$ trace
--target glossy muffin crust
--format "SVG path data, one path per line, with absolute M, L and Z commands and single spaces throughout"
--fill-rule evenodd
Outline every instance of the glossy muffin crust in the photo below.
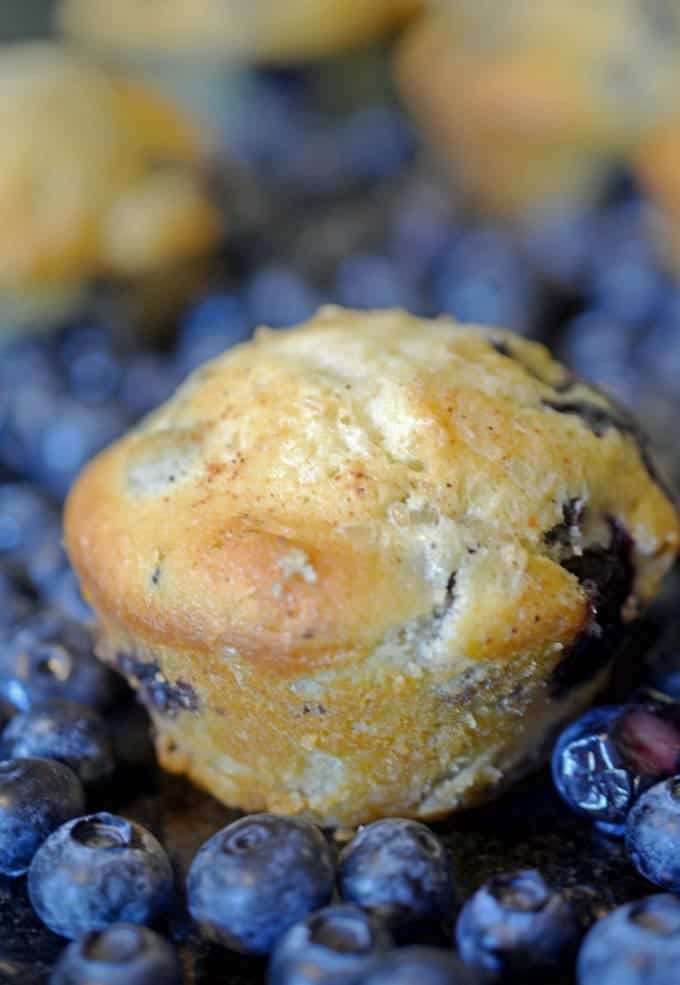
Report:
M 67 549 L 100 622 L 100 655 L 126 674 L 152 712 L 162 764 L 185 773 L 230 805 L 305 814 L 332 824 L 353 824 L 391 813 L 433 818 L 491 796 L 540 758 L 555 728 L 587 703 L 603 683 L 626 622 L 653 596 L 678 547 L 677 511 L 657 479 L 632 419 L 554 362 L 544 348 L 498 329 L 422 320 L 398 311 L 359 312 L 325 307 L 308 323 L 290 332 L 260 330 L 255 338 L 195 372 L 170 401 L 89 465 L 72 491 L 66 509 Z

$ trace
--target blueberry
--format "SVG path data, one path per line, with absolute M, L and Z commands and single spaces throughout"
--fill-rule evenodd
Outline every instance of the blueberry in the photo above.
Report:
M 93 656 L 91 636 L 81 624 L 44 610 L 34 618 L 22 623 L 4 645 L 0 644 L 0 694 L 22 712 L 53 699 L 66 699 L 94 707 L 105 708 L 121 695 L 123 688 L 121 679 Z
M 13 576 L 0 570 L 0 648 L 22 622 L 29 618 L 34 609 L 34 600 L 25 589 Z
M 680 960 L 680 900 L 670 895 L 657 894 L 619 907 L 594 925 L 584 939 L 577 961 L 577 978 L 579 985 L 677 985 Z
M 337 301 L 347 307 L 361 309 L 404 307 L 411 310 L 418 310 L 418 302 L 412 286 L 389 258 L 382 255 L 357 253 L 346 259 L 340 266 L 337 273 L 336 287 Z
M 496 981 L 507 976 L 541 975 L 565 966 L 575 952 L 580 933 L 579 923 L 572 907 L 563 895 L 550 888 L 540 874 L 532 869 L 495 876 L 477 890 L 463 907 L 456 926 L 456 937 L 459 953 L 465 962 L 480 972 L 486 981 Z
M 39 918 L 57 935 L 73 939 L 91 931 L 100 930 L 116 922 L 141 924 L 154 923 L 167 909 L 172 899 L 173 879 L 171 865 L 161 845 L 144 827 L 124 818 L 105 813 L 99 813 L 68 821 L 49 836 L 35 856 L 29 870 L 28 887 L 31 902 Z
M 614 723 L 612 733 L 617 749 L 627 767 L 638 775 L 642 787 L 649 786 L 654 780 L 669 777 L 680 771 L 680 703 L 659 698 L 642 697 L 627 704 Z
M 629 813 L 626 828 L 626 849 L 637 870 L 651 882 L 660 887 L 675 892 L 680 892 L 680 777 L 673 777 L 654 785 L 641 796 Z
M 362 985 L 477 985 L 477 979 L 474 973 L 468 968 L 453 954 L 442 950 L 422 947 L 408 947 L 395 950 L 378 962 L 374 970 L 363 979 Z
M 319 305 L 320 300 L 313 289 L 292 269 L 284 266 L 272 265 L 261 268 L 254 274 L 246 288 L 246 300 L 252 324 L 270 326 L 276 328 L 290 326 L 306 320 L 313 315 Z
M 64 822 L 82 813 L 84 809 L 84 795 L 81 783 L 72 771 L 61 763 L 43 759 L 16 759 L 0 762 L 0 872 L 9 876 L 19 876 L 26 872 L 35 853 L 48 836 Z
M 591 254 L 594 229 L 593 213 L 574 210 L 552 210 L 535 215 L 529 215 L 523 230 L 523 242 L 529 261 L 550 283 L 569 291 L 579 290 L 592 258 Z
M 125 363 L 119 397 L 120 401 L 135 420 L 148 413 L 167 400 L 172 394 L 180 380 L 187 370 L 178 371 L 171 359 L 160 354 L 152 352 L 140 352 L 130 357 Z M 194 369 L 193 365 L 188 369 Z
M 70 398 L 64 397 L 51 420 L 47 421 L 41 431 L 33 472 L 38 480 L 57 498 L 63 498 L 82 467 L 98 452 L 124 432 L 128 423 L 128 417 L 121 405 L 111 403 L 99 406 L 87 406 Z
M 81 325 L 67 332 L 61 342 L 62 357 L 70 391 L 79 400 L 89 404 L 101 404 L 111 399 L 116 393 L 120 385 L 122 372 L 122 359 L 116 348 L 111 333 L 102 326 Z
M 346 158 L 348 170 L 355 178 L 367 180 L 386 179 L 398 172 L 408 163 L 412 155 L 414 143 L 406 117 L 393 107 L 383 105 L 365 106 L 353 114 L 348 120 L 340 125 L 336 138 L 340 149 Z
M 91 932 L 70 944 L 63 953 L 52 974 L 49 985 L 181 985 L 182 973 L 178 959 L 171 945 L 163 938 L 148 928 L 134 924 L 116 923 L 102 930 Z
M 307 821 L 264 814 L 254 814 L 234 822 L 208 840 L 194 858 L 188 875 L 188 901 L 191 914 L 206 936 L 236 950 L 248 953 L 268 953 L 291 926 L 328 902 L 333 892 L 334 868 L 330 851 L 320 831 Z
M 412 820 L 395 818 L 378 821 L 363 828 L 342 852 L 339 869 L 339 888 L 343 899 L 355 903 L 382 919 L 394 928 L 405 927 L 445 916 L 453 901 L 454 885 L 452 868 L 445 846 L 425 825 Z
M 25 572 L 33 587 L 38 593 L 45 604 L 61 611 L 67 616 L 81 622 L 91 621 L 93 617 L 92 610 L 82 597 L 78 582 L 63 546 L 61 529 L 58 525 L 49 530 L 33 550 L 25 562 Z
M 601 216 L 592 241 L 591 263 L 589 267 L 589 293 L 595 305 L 607 311 L 621 323 L 641 324 L 661 302 L 667 289 L 666 280 L 655 259 L 653 247 L 646 234 L 645 207 L 639 200 L 618 205 Z
M 270 985 L 342 985 L 362 981 L 375 964 L 376 960 L 391 944 L 389 935 L 379 922 L 357 907 L 346 904 L 336 904 L 325 908 L 309 916 L 289 929 L 279 941 L 272 955 L 268 977 Z
M 51 700 L 38 707 L 14 716 L 3 731 L 0 741 L 0 753 L 4 758 L 37 757 L 57 760 L 69 765 L 84 783 L 94 783 L 106 779 L 113 771 L 113 758 L 106 725 L 96 712 L 78 703 L 64 700 Z
M 211 295 L 202 300 L 191 309 L 186 316 L 180 333 L 175 356 L 179 372 L 184 375 L 190 372 L 203 363 L 219 355 L 232 346 L 249 338 L 251 331 L 246 312 L 241 301 L 233 294 L 224 293 Z
M 2 483 L 0 487 L 0 556 L 19 563 L 25 563 L 32 553 L 49 533 L 59 537 L 59 522 L 57 514 L 45 496 L 34 486 L 27 483 Z
M 565 729 L 559 737 L 552 756 L 552 774 L 557 791 L 572 811 L 593 820 L 622 825 L 639 789 L 639 778 L 627 768 L 612 738 L 612 729 L 622 710 L 621 706 L 608 706 L 590 710 Z
M 464 322 L 507 327 L 525 335 L 533 333 L 537 306 L 541 300 L 538 288 L 514 242 L 508 234 L 496 230 L 481 228 L 464 233 L 442 258 L 435 280 L 435 293 L 439 309 Z
M 640 367 L 634 353 L 638 332 L 628 324 L 622 323 L 609 313 L 598 309 L 589 309 L 568 322 L 564 327 L 560 353 L 565 362 L 579 375 L 606 389 L 624 401 L 628 398 Z

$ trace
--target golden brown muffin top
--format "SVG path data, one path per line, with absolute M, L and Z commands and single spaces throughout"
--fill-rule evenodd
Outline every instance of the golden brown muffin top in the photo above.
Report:
M 209 54 L 275 62 L 318 57 L 375 39 L 411 16 L 422 6 L 422 0 L 191 0 L 162 0 L 152 3 L 141 3 L 136 0 L 119 0 L 114 5 L 105 0 L 61 0 L 60 23 L 67 34 L 105 48 L 158 52 L 174 55 Z
M 30 43 L 0 48 L 0 128 L 7 137 L 0 148 L 0 292 L 18 292 L 44 289 L 96 276 L 141 274 L 202 252 L 219 238 L 221 222 L 217 211 L 207 196 L 201 171 L 205 153 L 204 134 L 178 109 L 143 86 L 112 74 L 55 43 Z
M 286 674 L 363 657 L 397 627 L 418 626 L 456 595 L 445 638 L 427 653 L 444 664 L 453 658 L 508 660 L 550 640 L 571 639 L 588 620 L 587 592 L 560 561 L 620 536 L 630 538 L 636 584 L 626 614 L 650 597 L 678 548 L 678 514 L 646 466 L 631 418 L 553 361 L 545 348 L 498 329 L 461 326 L 448 319 L 422 320 L 398 311 L 361 312 L 325 307 L 308 323 L 292 331 L 260 330 L 252 342 L 239 346 L 194 373 L 172 399 L 91 463 L 72 491 L 66 509 L 67 546 L 85 592 L 98 610 L 145 643 L 240 654 Z

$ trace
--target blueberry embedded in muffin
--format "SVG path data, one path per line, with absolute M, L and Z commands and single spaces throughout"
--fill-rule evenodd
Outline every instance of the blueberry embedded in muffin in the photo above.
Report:
M 328 307 L 298 330 L 266 332 L 199 369 L 164 407 L 92 463 L 71 493 L 66 510 L 67 549 L 99 619 L 101 656 L 123 668 L 151 709 L 163 764 L 188 774 L 223 800 L 247 808 L 306 813 L 330 823 L 353 824 L 389 814 L 430 818 L 489 797 L 541 758 L 553 729 L 582 710 L 605 681 L 623 628 L 652 597 L 678 549 L 677 509 L 651 473 L 629 418 L 551 359 L 544 348 L 497 329 L 464 327 L 446 319 L 427 321 L 396 311 L 358 312 Z

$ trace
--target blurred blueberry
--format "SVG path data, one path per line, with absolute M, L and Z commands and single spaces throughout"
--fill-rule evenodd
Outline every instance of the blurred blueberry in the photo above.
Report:
M 589 270 L 589 294 L 595 306 L 603 309 L 622 322 L 639 324 L 649 316 L 664 296 L 668 283 L 656 261 L 653 247 L 647 236 L 643 203 L 637 201 L 616 206 L 604 213 L 599 220 L 592 243 L 592 261 Z
M 588 711 L 564 730 L 557 741 L 552 758 L 552 774 L 556 789 L 569 808 L 582 816 L 612 824 L 622 824 L 639 790 L 639 779 L 624 763 L 612 737 L 613 725 L 623 709 L 619 706 L 606 706 Z
M 571 291 L 580 290 L 592 253 L 594 217 L 592 213 L 574 210 L 542 213 L 528 217 L 523 230 L 523 242 L 529 261 L 548 281 L 560 288 Z
M 122 356 L 116 350 L 116 345 L 112 333 L 104 325 L 78 325 L 64 333 L 60 343 L 60 353 L 69 388 L 72 394 L 79 400 L 91 404 L 105 403 L 115 395 L 120 384 L 122 373 Z
M 680 776 L 663 781 L 650 788 L 639 799 L 629 813 L 626 828 L 626 848 L 631 860 L 640 874 L 659 887 L 672 892 L 680 892 Z
M 403 307 L 412 310 L 418 310 L 418 301 L 411 285 L 399 272 L 395 264 L 385 256 L 376 254 L 354 254 L 346 259 L 338 268 L 336 280 L 336 294 L 338 302 L 346 307 L 362 309 Z
M 563 330 L 560 354 L 564 361 L 580 376 L 607 389 L 623 398 L 628 394 L 639 370 L 638 363 L 634 354 L 638 331 L 635 326 L 618 320 L 605 310 L 589 310 L 567 322 Z
M 40 758 L 55 759 L 68 765 L 84 783 L 95 783 L 105 779 L 114 771 L 111 746 L 105 723 L 96 712 L 75 702 L 63 700 L 51 700 L 38 707 L 15 715 L 3 731 L 0 741 L 0 755 L 4 758 Z
M 396 214 L 390 240 L 390 254 L 399 270 L 407 271 L 414 282 L 429 272 L 435 262 L 450 242 L 452 231 L 452 219 L 448 205 L 436 195 L 423 193 L 413 201 L 407 201 Z
M 47 536 L 60 538 L 60 523 L 58 515 L 46 497 L 34 486 L 27 483 L 2 483 L 0 487 L 0 557 L 24 563 L 30 558 L 31 554 Z
M 134 420 L 145 415 L 167 400 L 171 396 L 179 381 L 180 376 L 194 368 L 193 364 L 179 373 L 171 360 L 156 353 L 147 352 L 134 355 L 125 362 L 120 392 L 120 400 Z
M 94 612 L 92 608 L 83 597 L 78 579 L 73 569 L 68 565 L 59 571 L 49 583 L 43 586 L 42 593 L 45 600 L 50 606 L 62 613 L 68 618 L 83 623 L 91 623 L 94 618 Z
M 45 759 L 16 759 L 0 762 L 0 873 L 14 877 L 24 874 L 37 850 L 49 835 L 64 822 L 81 814 L 84 809 L 84 793 L 81 783 L 72 771 L 63 764 Z
M 424 824 L 407 819 L 393 818 L 374 822 L 361 829 L 341 853 L 338 877 L 339 890 L 343 899 L 361 906 L 393 928 L 402 928 L 445 916 L 454 901 L 454 883 L 451 861 L 444 845 Z
M 338 149 L 345 158 L 349 172 L 356 178 L 369 180 L 388 179 L 408 164 L 412 158 L 414 147 L 414 140 L 406 117 L 397 108 L 384 105 L 376 105 L 360 108 L 345 122 L 339 125 L 336 137 Z
M 122 679 L 94 657 L 92 638 L 82 625 L 49 611 L 43 611 L 20 625 L 5 644 L 0 645 L 0 695 L 23 712 L 53 699 L 65 699 L 103 709 L 113 703 L 122 693 Z
M 316 827 L 306 821 L 265 814 L 255 814 L 236 821 L 215 835 L 204 844 L 192 862 L 187 881 L 189 911 L 205 936 L 244 953 L 268 953 L 289 928 L 329 901 L 333 891 L 334 869 L 330 851 L 322 834 Z
M 535 870 L 522 870 L 495 876 L 476 891 L 463 907 L 456 925 L 456 942 L 463 961 L 478 971 L 485 981 L 492 982 L 515 976 L 519 978 L 544 974 L 567 967 L 575 954 L 580 934 L 579 922 L 573 908 L 563 895 L 549 887 L 541 875 Z
M 265 325 L 276 328 L 292 326 L 311 317 L 319 306 L 320 300 L 315 291 L 292 269 L 284 266 L 270 265 L 259 269 L 251 278 L 246 288 L 246 302 L 251 323 L 255 325 Z
M 185 318 L 181 329 L 176 351 L 176 362 L 181 375 L 187 374 L 203 363 L 219 355 L 232 346 L 249 338 L 251 332 L 246 312 L 240 299 L 236 295 L 224 293 L 211 295 L 202 300 L 189 311 Z
M 596 923 L 585 937 L 578 957 L 577 976 L 579 985 L 676 985 L 680 960 L 680 900 L 670 895 L 658 894 L 621 906 Z
M 269 985 L 350 985 L 361 982 L 375 964 L 377 958 L 390 947 L 390 936 L 380 923 L 359 908 L 351 905 L 335 904 L 320 910 L 290 928 L 279 941 L 272 955 L 268 975 Z
M 540 300 L 539 289 L 515 243 L 509 234 L 496 230 L 481 228 L 464 232 L 443 257 L 435 278 L 435 294 L 439 309 L 463 322 L 503 326 L 527 336 L 532 333 Z
M 57 935 L 73 939 L 118 922 L 145 924 L 155 922 L 169 907 L 173 891 L 173 874 L 167 855 L 156 839 L 142 826 L 124 818 L 106 813 L 98 813 L 68 821 L 49 836 L 35 856 L 29 870 L 28 886 L 31 902 L 40 919 Z
M 30 617 L 35 607 L 34 599 L 27 593 L 25 586 L 19 584 L 14 576 L 4 572 L 0 568 L 0 649 L 19 624 Z
M 148 928 L 132 924 L 116 923 L 100 931 L 94 931 L 69 944 L 60 958 L 51 976 L 49 985 L 130 985 L 181 985 L 182 973 L 179 961 L 171 945 L 162 937 Z
M 345 153 L 346 149 L 339 141 L 338 130 L 322 118 L 308 117 L 305 128 L 296 140 L 288 140 L 277 156 L 273 176 L 277 182 L 289 187 L 285 190 L 302 198 L 320 197 L 337 193 L 349 185 L 353 176 Z
M 11 392 L 0 392 L 0 459 L 6 466 L 20 474 L 30 474 L 39 457 L 42 438 L 45 430 L 58 416 L 65 396 L 62 385 L 54 383 L 38 383 L 29 378 L 16 380 Z
M 394 950 L 376 964 L 376 968 L 363 979 L 362 985 L 479 985 L 475 973 L 468 968 L 452 953 L 443 950 L 421 947 L 408 947 Z
M 660 385 L 677 398 L 680 394 L 680 292 L 676 291 L 668 296 L 666 302 L 640 335 L 635 357 L 652 385 L 656 387 Z
M 59 498 L 63 498 L 83 466 L 97 453 L 123 433 L 128 425 L 128 417 L 119 405 L 106 405 L 98 407 L 88 407 L 71 400 L 64 400 L 55 419 L 45 426 L 40 440 L 38 460 L 35 464 L 35 476 L 53 494 Z

